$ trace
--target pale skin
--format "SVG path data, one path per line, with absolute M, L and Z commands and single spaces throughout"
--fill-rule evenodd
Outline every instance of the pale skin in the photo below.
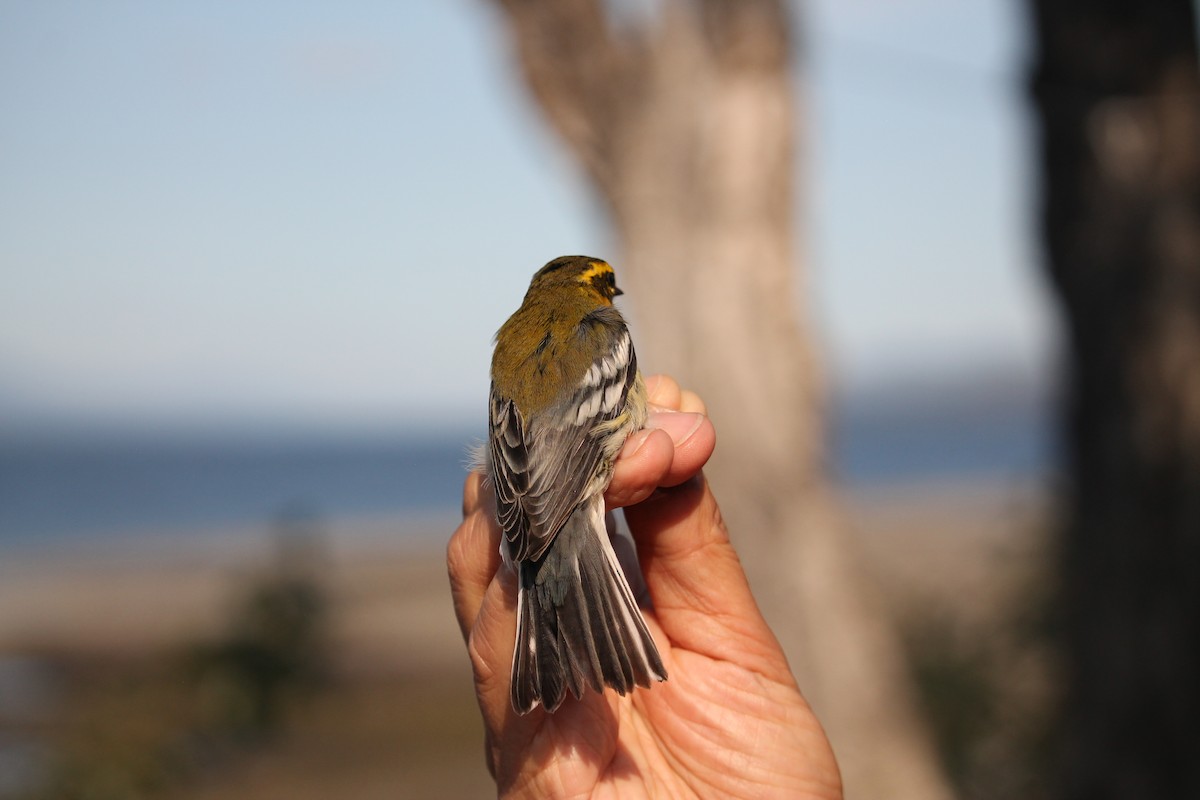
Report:
M 516 574 L 501 563 L 493 494 L 476 472 L 467 479 L 464 495 L 464 519 L 448 545 L 448 565 L 456 614 L 467 645 L 486 733 L 486 758 L 502 798 L 772 797 L 829 800 L 842 797 L 840 776 L 828 739 L 798 688 L 780 646 L 759 611 L 712 494 L 701 471 L 715 447 L 715 431 L 700 398 L 665 376 L 646 379 L 652 413 L 647 428 L 631 436 L 620 454 L 606 498 L 608 509 L 624 507 L 653 605 L 645 614 L 670 680 L 622 697 L 610 690 L 567 699 L 554 715 L 537 708 L 523 717 L 514 712 L 509 701 L 509 677 L 515 633 Z

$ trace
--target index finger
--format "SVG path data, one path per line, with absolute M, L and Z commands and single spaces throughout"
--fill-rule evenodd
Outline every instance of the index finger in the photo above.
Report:
M 625 444 L 614 466 L 613 478 L 604 496 L 610 509 L 635 504 L 646 499 L 660 486 L 674 486 L 690 478 L 706 463 L 715 445 L 715 431 L 710 420 L 702 414 L 666 411 L 651 411 L 647 421 L 647 427 L 631 435 Z

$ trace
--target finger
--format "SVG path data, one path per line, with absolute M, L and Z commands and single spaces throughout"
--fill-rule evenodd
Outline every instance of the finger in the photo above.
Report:
M 515 571 L 504 567 L 499 552 L 501 532 L 495 520 L 495 499 L 480 473 L 471 473 L 464 486 L 463 508 L 464 520 L 448 543 L 448 568 L 456 616 L 466 644 L 475 678 L 476 690 L 489 741 L 495 741 L 503 733 L 504 747 L 516 746 L 521 753 L 525 746 L 516 740 L 531 738 L 540 708 L 525 717 L 515 716 L 509 698 L 510 669 L 515 638 L 517 585 Z
M 638 555 L 659 623 L 673 647 L 744 665 L 775 680 L 791 681 L 787 662 L 774 636 L 757 607 L 740 561 L 732 546 L 715 499 L 702 473 L 690 481 L 659 493 L 647 501 L 624 509 L 627 521 L 638 547 Z
M 467 638 L 468 649 L 475 677 L 476 689 L 485 724 L 489 730 L 498 731 L 503 727 L 511 709 L 510 694 L 510 677 L 516 626 L 516 599 L 518 594 L 515 571 L 506 567 L 499 570 L 485 591 Z
M 679 409 L 680 411 L 704 414 L 707 414 L 707 410 L 706 405 L 697 393 L 689 390 L 683 390 L 681 393 Z
M 681 389 L 678 383 L 668 375 L 652 375 L 644 380 L 647 393 L 647 401 L 651 406 L 669 410 L 680 410 Z
M 451 537 L 447 547 L 447 564 L 455 612 L 465 641 L 478 614 L 486 590 L 500 566 L 499 544 L 501 533 L 495 519 L 493 493 L 486 488 L 482 474 L 473 472 L 466 479 L 463 498 L 463 521 Z
M 703 415 L 677 412 L 651 412 L 647 422 L 647 428 L 631 435 L 625 444 L 614 466 L 613 479 L 604 497 L 610 509 L 641 502 L 658 487 L 675 485 L 687 479 L 701 468 L 711 454 L 715 443 L 715 431 L 710 421 Z
M 667 433 L 673 444 L 672 462 L 658 483 L 659 486 L 675 486 L 691 478 L 705 465 L 715 449 L 716 433 L 711 420 L 703 414 L 683 412 L 657 412 L 650 415 L 647 422 L 649 428 Z

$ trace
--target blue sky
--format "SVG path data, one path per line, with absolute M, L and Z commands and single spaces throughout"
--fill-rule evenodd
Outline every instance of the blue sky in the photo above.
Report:
M 259 421 L 362 429 L 452 423 L 476 415 L 486 391 L 491 334 L 518 303 L 531 273 L 549 258 L 569 251 L 607 255 L 612 247 L 575 168 L 540 124 L 510 68 L 503 28 L 483 0 L 413 3 L 0 3 L 0 427 L 55 420 L 176 424 Z M 1022 89 L 1024 27 L 1014 4 L 991 0 L 821 0 L 803 5 L 801 234 L 821 342 L 836 383 L 857 385 L 966 372 L 988 365 L 1031 371 L 1047 361 L 1052 331 L 1034 256 L 1028 135 Z

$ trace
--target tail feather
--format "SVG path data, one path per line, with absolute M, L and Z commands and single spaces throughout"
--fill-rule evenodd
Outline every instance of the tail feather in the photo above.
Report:
M 649 687 L 653 681 L 666 680 L 666 671 L 604 528 L 602 498 L 596 497 L 576 509 L 541 559 L 520 564 L 517 638 L 512 667 L 511 694 L 514 709 L 523 715 L 540 703 L 550 713 L 559 707 L 568 690 L 578 699 L 587 687 L 600 693 L 606 685 L 624 695 L 636 686 Z

